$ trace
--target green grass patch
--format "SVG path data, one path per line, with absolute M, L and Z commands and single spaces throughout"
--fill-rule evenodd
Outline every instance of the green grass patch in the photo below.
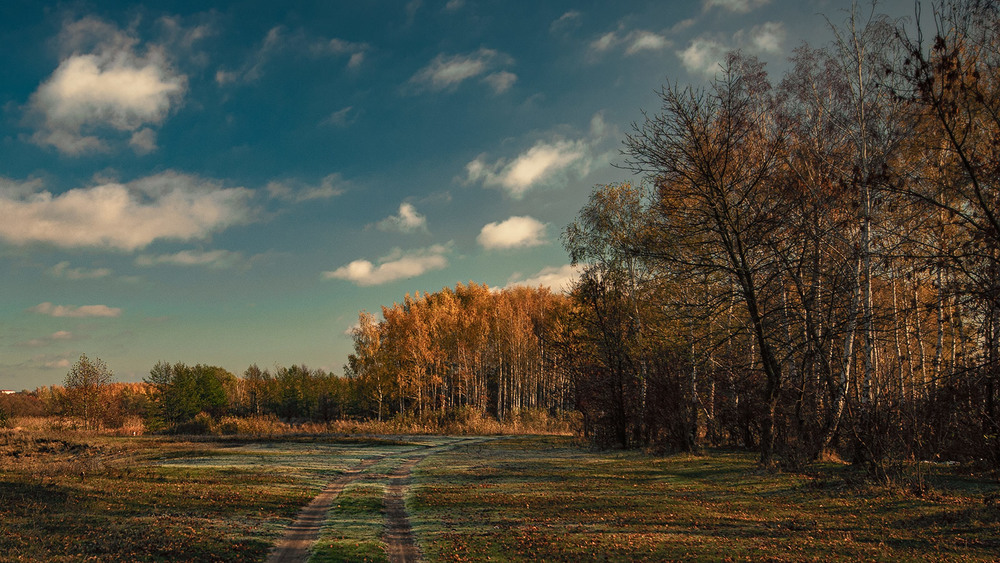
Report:
M 580 449 L 571 440 L 558 437 L 501 439 L 432 456 L 417 467 L 415 489 L 409 503 L 415 530 L 425 557 L 435 562 L 491 559 L 568 561 L 589 560 L 762 560 L 862 560 L 991 561 L 1000 553 L 1000 510 L 987 499 L 998 491 L 996 484 L 983 484 L 970 496 L 967 487 L 951 487 L 961 478 L 944 470 L 932 478 L 934 494 L 919 497 L 904 491 L 855 485 L 859 478 L 851 468 L 832 464 L 818 466 L 811 475 L 759 472 L 751 454 L 719 451 L 703 456 L 652 457 L 638 452 L 593 452 Z
M 383 506 L 383 496 L 386 488 L 383 483 L 364 482 L 350 484 L 342 491 L 328 515 L 327 522 L 309 560 L 312 563 L 353 562 L 357 561 L 376 562 L 387 561 L 386 547 L 381 538 L 384 531 Z

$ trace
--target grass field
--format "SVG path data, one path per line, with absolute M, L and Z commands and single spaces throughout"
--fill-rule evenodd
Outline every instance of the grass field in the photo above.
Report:
M 638 452 L 593 452 L 564 437 L 504 437 L 430 454 L 415 467 L 406 506 L 417 542 L 428 561 L 499 560 L 643 560 L 994 561 L 1000 559 L 1000 488 L 995 480 L 967 474 L 961 467 L 925 466 L 925 486 L 917 491 L 867 485 L 856 470 L 839 464 L 820 464 L 801 474 L 759 472 L 750 453 L 717 451 L 704 456 L 652 456 Z M 285 527 L 324 483 L 365 460 L 375 463 L 352 479 L 334 503 L 311 561 L 385 561 L 383 500 L 388 474 L 400 466 L 400 456 L 416 449 L 449 444 L 447 438 L 365 439 L 301 438 L 272 441 L 94 437 L 0 433 L 0 561 L 262 561 Z
M 809 474 L 775 474 L 757 471 L 753 456 L 742 452 L 715 452 L 705 456 L 652 457 L 636 452 L 588 452 L 566 437 L 500 439 L 472 448 L 429 457 L 416 471 L 418 485 L 411 499 L 414 526 L 426 557 L 435 561 L 491 560 L 622 561 L 647 560 L 846 561 L 869 560 L 916 561 L 995 561 L 1000 559 L 1000 508 L 996 503 L 998 485 L 970 478 L 954 468 L 937 468 L 928 478 L 932 488 L 919 497 L 904 491 L 865 486 L 853 469 L 840 465 L 820 465 Z

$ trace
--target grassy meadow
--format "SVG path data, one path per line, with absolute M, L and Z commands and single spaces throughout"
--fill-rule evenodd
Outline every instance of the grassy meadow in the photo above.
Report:
M 537 560 L 557 561 L 706 560 L 844 561 L 865 560 L 930 561 L 987 561 L 1000 559 L 1000 484 L 965 467 L 923 464 L 909 468 L 912 486 L 889 487 L 869 485 L 860 471 L 840 463 L 817 464 L 798 474 L 759 471 L 752 453 L 716 450 L 705 455 L 656 456 L 640 452 L 592 451 L 567 436 L 509 436 L 433 452 L 414 468 L 406 507 L 419 545 L 426 561 Z M 406 453 L 452 443 L 450 438 L 429 436 L 397 438 L 306 436 L 277 439 L 126 437 L 4 431 L 0 438 L 0 558 L 5 561 L 263 561 L 285 527 L 326 482 L 366 460 L 375 463 L 355 476 L 335 501 L 310 561 L 385 561 L 383 498 L 390 475 Z

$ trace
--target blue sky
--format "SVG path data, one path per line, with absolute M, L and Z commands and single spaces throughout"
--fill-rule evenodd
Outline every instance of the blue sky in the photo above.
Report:
M 59 383 L 80 353 L 101 357 L 123 382 L 141 380 L 156 361 L 217 364 L 239 374 L 253 362 L 264 368 L 302 363 L 340 373 L 352 346 L 348 333 L 360 309 L 374 312 L 406 295 L 474 281 L 498 288 L 520 283 L 564 288 L 573 275 L 558 238 L 597 184 L 634 179 L 615 167 L 625 131 L 658 105 L 655 91 L 667 81 L 696 84 L 709 78 L 728 49 L 739 48 L 766 61 L 772 76 L 780 76 L 792 49 L 803 41 L 822 45 L 831 37 L 826 19 L 843 22 L 846 2 L 779 0 L 508 2 L 477 0 L 261 2 L 51 3 L 11 0 L 0 9 L 0 263 L 4 297 L 0 302 L 0 387 L 18 390 Z M 882 4 L 881 10 L 901 17 L 913 12 L 909 0 Z

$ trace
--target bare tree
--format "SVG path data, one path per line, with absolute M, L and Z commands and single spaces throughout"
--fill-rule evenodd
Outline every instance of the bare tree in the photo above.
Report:
M 83 353 L 67 374 L 64 382 L 67 392 L 68 407 L 70 414 L 81 417 L 87 430 L 96 428 L 104 412 L 104 395 L 107 388 L 114 378 L 113 373 L 103 361 L 98 358 L 90 359 Z

